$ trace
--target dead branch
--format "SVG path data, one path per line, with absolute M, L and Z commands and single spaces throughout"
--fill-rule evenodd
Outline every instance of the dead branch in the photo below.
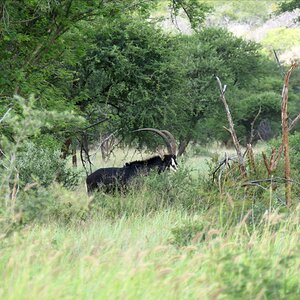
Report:
M 249 161 L 250 166 L 254 173 L 256 173 L 256 167 L 254 155 L 253 149 L 251 144 L 247 144 L 247 153 Z
M 222 168 L 224 168 L 226 165 L 229 169 L 230 167 L 229 161 L 231 161 L 236 162 L 236 161 L 235 157 L 229 157 L 225 151 L 225 154 L 224 159 L 220 160 L 218 165 L 215 169 L 212 174 L 213 176 L 213 181 L 214 181 L 216 173 Z
M 254 127 L 255 123 L 261 112 L 261 105 L 259 109 L 259 110 L 254 119 L 251 123 L 251 127 L 250 136 L 249 144 L 252 144 L 253 143 L 254 135 Z
M 300 114 L 298 114 L 291 123 L 289 127 L 289 131 L 291 131 L 299 120 L 300 120 Z
M 268 176 L 271 176 L 274 171 L 275 171 L 277 167 L 283 150 L 283 146 L 281 145 L 278 150 L 278 151 L 274 148 L 272 148 L 271 156 L 269 160 L 268 159 L 265 153 L 263 151 L 262 154 L 263 160 L 267 170 L 268 174 Z
M 263 151 L 262 154 L 262 155 L 264 163 L 268 173 L 268 176 L 270 176 L 272 172 L 271 173 L 271 169 L 266 155 Z
M 300 182 L 291 179 L 287 180 L 286 178 L 282 177 L 273 177 L 269 178 L 260 179 L 250 180 L 242 183 L 242 186 L 257 184 L 266 182 L 282 183 L 286 183 L 288 181 L 295 184 L 300 185 Z
M 9 108 L 5 113 L 1 119 L 0 118 L 0 123 L 4 120 L 11 110 L 13 108 Z
M 282 104 L 281 108 L 282 128 L 282 143 L 284 155 L 285 175 L 286 182 L 285 185 L 285 189 L 286 203 L 287 207 L 291 207 L 291 182 L 290 184 L 291 174 L 290 162 L 289 151 L 289 139 L 288 135 L 289 135 L 288 112 L 288 90 L 289 80 L 291 75 L 293 71 L 297 66 L 297 64 L 293 63 L 288 71 L 285 75 L 284 79 L 284 83 L 282 93 Z
M 283 64 L 281 64 L 276 51 L 277 50 L 273 49 L 273 54 L 274 52 L 275 59 L 278 65 L 281 75 L 284 77 L 284 71 L 282 65 Z
M 232 137 L 233 141 L 236 151 L 239 163 L 239 167 L 241 175 L 244 179 L 247 176 L 246 171 L 245 164 L 242 153 L 239 141 L 238 140 L 234 127 L 234 125 L 230 110 L 225 97 L 226 85 L 222 86 L 222 84 L 219 78 L 219 77 L 216 76 L 217 81 L 219 86 L 220 93 L 220 97 L 224 105 L 226 112 L 230 128 L 228 129 L 227 129 L 230 133 Z
M 80 141 L 79 139 L 80 147 L 80 156 L 82 164 L 85 170 L 87 175 L 92 173 L 92 163 L 90 159 L 88 143 L 87 136 L 85 135 L 83 135 L 81 139 Z M 87 163 L 89 167 L 89 172 L 87 169 Z

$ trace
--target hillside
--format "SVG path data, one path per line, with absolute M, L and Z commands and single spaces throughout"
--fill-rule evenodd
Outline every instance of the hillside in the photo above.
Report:
M 247 1 L 247 6 L 243 3 L 238 3 L 235 1 L 227 1 L 225 5 L 218 1 L 214 1 L 214 9 L 208 16 L 205 26 L 215 26 L 225 28 L 237 36 L 257 42 L 262 44 L 266 50 L 273 50 L 277 51 L 282 62 L 288 63 L 293 59 L 300 59 L 300 24 L 294 20 L 300 15 L 300 10 L 296 10 L 292 12 L 286 12 L 279 15 L 276 14 L 276 1 Z M 164 7 L 160 13 L 163 18 L 161 25 L 166 31 L 179 32 L 186 34 L 191 34 L 192 30 L 190 26 L 187 18 L 183 12 L 174 21 L 170 16 L 168 7 Z

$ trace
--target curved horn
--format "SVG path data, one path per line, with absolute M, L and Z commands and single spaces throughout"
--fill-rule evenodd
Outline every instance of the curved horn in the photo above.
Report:
M 166 134 L 159 130 L 154 128 L 142 128 L 140 129 L 135 130 L 132 132 L 145 131 L 151 131 L 156 133 L 163 138 L 166 144 L 169 154 L 173 154 L 173 150 L 172 145 L 170 142 L 169 138 Z
M 161 132 L 165 134 L 169 139 L 169 142 L 171 146 L 172 150 L 172 154 L 176 155 L 177 151 L 177 147 L 175 138 L 174 137 L 169 131 L 165 130 L 161 130 Z

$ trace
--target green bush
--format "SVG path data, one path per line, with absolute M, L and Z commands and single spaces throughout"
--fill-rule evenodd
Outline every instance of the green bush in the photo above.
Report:
M 25 224 L 30 223 L 35 221 L 40 222 L 47 222 L 51 220 L 67 223 L 71 221 L 78 221 L 83 220 L 87 217 L 89 201 L 87 195 L 73 191 L 69 191 L 57 184 L 53 184 L 47 188 L 41 187 L 23 192 L 18 197 L 15 209 L 20 216 L 21 223 Z
M 36 182 L 45 187 L 49 186 L 55 180 L 61 183 L 66 187 L 73 187 L 78 184 L 79 178 L 79 172 L 66 166 L 67 161 L 60 158 L 60 152 L 55 150 L 55 148 L 51 148 L 43 147 L 31 142 L 28 142 L 23 145 L 21 149 L 17 154 L 17 161 L 16 166 L 18 170 L 21 182 L 21 185 L 32 184 L 30 183 Z

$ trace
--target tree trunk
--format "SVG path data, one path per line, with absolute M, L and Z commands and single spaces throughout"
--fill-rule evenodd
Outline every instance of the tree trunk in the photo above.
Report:
M 182 139 L 179 144 L 177 156 L 180 156 L 184 154 L 189 143 L 190 143 L 190 139 Z
M 67 138 L 69 139 L 65 140 L 63 147 L 62 145 L 61 153 L 61 157 L 62 159 L 66 159 L 67 156 L 69 151 L 70 146 L 72 142 L 71 138 Z
M 76 149 L 76 145 L 73 145 L 72 148 L 72 165 L 75 169 L 77 166 L 77 158 Z

